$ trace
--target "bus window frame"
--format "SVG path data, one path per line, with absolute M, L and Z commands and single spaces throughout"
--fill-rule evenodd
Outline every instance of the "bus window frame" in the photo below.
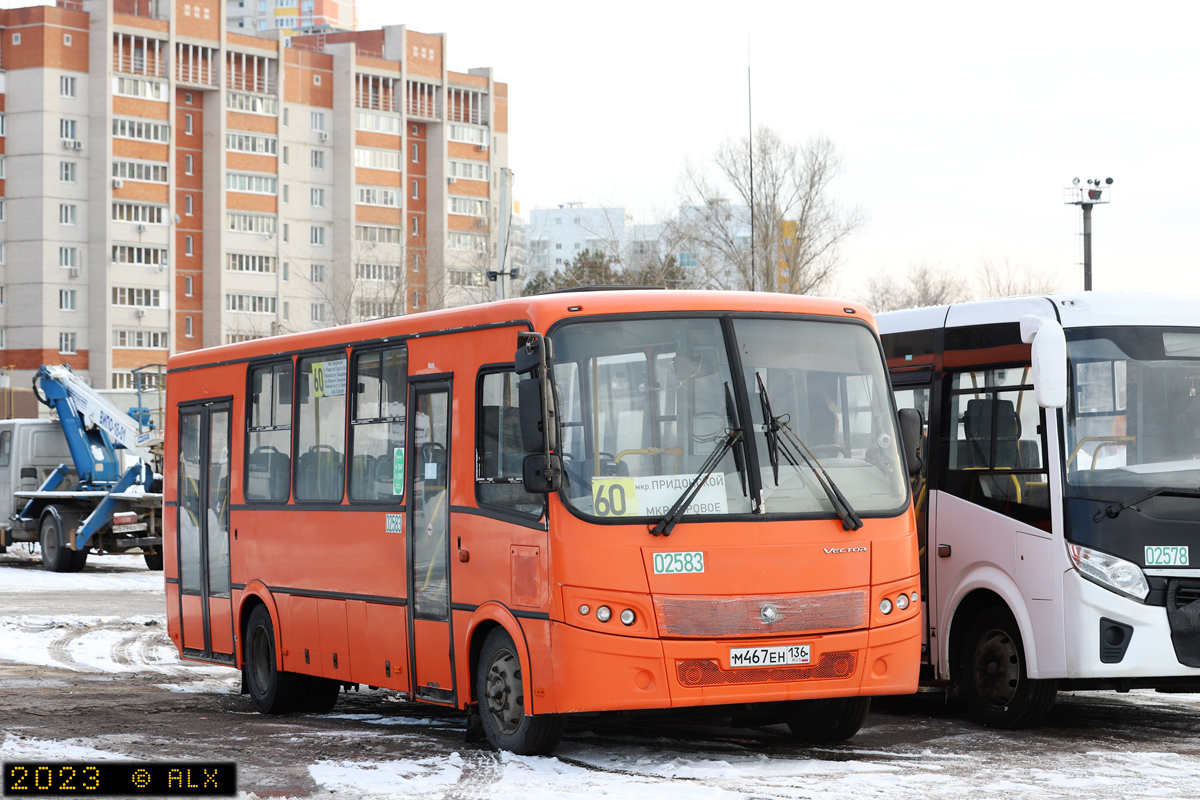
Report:
M 731 375 L 745 375 L 734 324 L 735 319 L 771 319 L 785 321 L 799 320 L 854 325 L 863 327 L 874 340 L 879 357 L 878 363 L 886 383 L 880 387 L 887 396 L 893 419 L 898 419 L 897 407 L 890 383 L 888 363 L 879 330 L 862 317 L 845 317 L 814 313 L 792 313 L 688 309 L 679 311 L 614 314 L 581 314 L 556 320 L 544 334 L 550 341 L 563 326 L 591 322 L 613 322 L 637 320 L 682 318 L 693 319 L 711 318 L 718 321 L 724 338 Z M 588 524 L 612 526 L 644 525 L 655 520 L 651 517 L 621 517 L 607 518 L 584 514 L 568 501 L 562 489 L 557 494 L 561 505 L 574 517 Z M 751 498 L 760 497 L 763 479 L 754 435 L 745 437 L 747 488 Z M 899 466 L 905 472 L 903 501 L 895 508 L 882 512 L 858 512 L 861 519 L 895 519 L 906 513 L 913 502 L 909 477 L 902 457 Z M 689 523 L 760 521 L 765 517 L 758 510 L 757 502 L 752 500 L 754 511 L 740 514 L 704 514 L 690 515 L 686 518 Z M 745 380 L 736 380 L 732 390 L 739 419 L 745 428 L 752 424 L 753 416 L 750 394 Z M 766 517 L 774 521 L 800 521 L 837 520 L 837 514 L 813 512 L 783 514 L 770 511 Z M 565 362 L 555 358 L 551 363 L 550 375 L 553 382 L 554 366 Z M 594 447 L 587 433 L 585 410 L 585 444 Z M 580 368 L 581 381 L 587 371 Z
M 295 457 L 293 457 L 295 444 L 294 436 L 296 409 L 295 397 L 296 385 L 296 358 L 292 356 L 273 356 L 268 359 L 248 362 L 245 374 L 246 393 L 244 397 L 244 418 L 242 459 L 239 467 L 242 473 L 242 502 L 256 507 L 289 505 L 293 498 Z M 293 453 L 288 453 L 291 464 L 288 471 L 289 477 L 288 497 L 284 501 L 255 499 L 250 499 L 246 491 L 249 478 L 248 462 L 250 454 L 251 433 L 266 430 L 281 430 L 278 426 L 252 429 L 251 422 L 253 411 L 253 405 L 250 400 L 254 396 L 252 380 L 254 370 L 290 363 L 292 368 L 291 405 L 291 413 L 289 417 L 289 443 L 293 449 Z
M 480 462 L 483 424 L 482 414 L 483 406 L 481 402 L 483 383 L 486 376 L 496 374 L 515 373 L 515 362 L 507 363 L 490 363 L 481 365 L 477 372 L 474 388 L 475 392 L 473 399 L 475 422 L 475 441 L 473 447 L 477 467 L 472 479 L 474 499 L 481 515 L 537 529 L 546 529 L 542 522 L 547 519 L 548 502 L 543 494 L 541 510 L 536 516 L 484 501 L 480 496 L 479 487 L 486 484 L 481 483 L 478 467 Z M 523 486 L 523 482 L 515 485 Z
M 340 509 L 345 505 L 347 496 L 347 484 L 346 453 L 342 453 L 343 460 L 342 469 L 341 494 L 337 500 L 311 500 L 299 498 L 297 493 L 299 462 L 299 445 L 301 404 L 299 391 L 301 376 L 300 361 L 306 359 L 317 359 L 324 355 L 339 353 L 347 359 L 347 396 L 349 392 L 349 359 L 353 349 L 345 345 L 310 349 L 296 355 L 293 370 L 293 412 L 292 445 L 293 455 L 291 467 L 291 505 L 318 508 Z M 343 444 L 348 448 L 350 403 L 348 396 L 343 413 Z
M 408 337 L 397 337 L 391 340 L 376 342 L 349 348 L 347 393 L 353 397 L 348 399 L 346 413 L 347 432 L 344 476 L 343 501 L 357 507 L 381 507 L 401 511 L 406 510 L 407 498 L 407 466 L 404 484 L 404 494 L 388 499 L 354 499 L 350 488 L 351 472 L 349 465 L 354 455 L 354 436 L 356 425 L 375 424 L 383 422 L 395 422 L 397 418 L 385 417 L 360 420 L 356 423 L 355 416 L 358 404 L 358 367 L 359 357 L 376 353 L 380 353 L 382 373 L 382 354 L 389 350 L 403 349 L 405 354 L 405 370 L 403 395 L 406 412 L 404 420 L 405 449 L 406 459 L 409 445 L 407 440 L 408 432 L 407 411 L 412 380 L 409 361 Z

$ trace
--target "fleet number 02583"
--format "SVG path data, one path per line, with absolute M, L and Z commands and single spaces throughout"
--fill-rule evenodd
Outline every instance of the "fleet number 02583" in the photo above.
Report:
M 653 568 L 654 574 L 674 574 L 701 573 L 705 572 L 704 554 L 701 550 L 697 552 L 662 552 L 653 554 Z

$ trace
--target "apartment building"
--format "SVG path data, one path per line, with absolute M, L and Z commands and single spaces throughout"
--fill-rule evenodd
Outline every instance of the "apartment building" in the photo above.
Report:
M 507 89 L 487 68 L 454 73 L 447 68 L 447 37 L 406 30 L 405 26 L 271 38 L 229 30 L 218 0 L 60 0 L 59 5 L 0 10 L 0 367 L 9 367 L 18 386 L 42 363 L 69 363 L 100 388 L 128 388 L 134 368 L 164 362 L 170 353 L 299 330 L 490 299 L 495 286 L 479 280 L 494 263 L 499 171 L 507 165 Z
M 285 37 L 298 33 L 310 33 L 356 29 L 354 0 L 226 0 L 227 27 L 241 32 L 276 31 Z

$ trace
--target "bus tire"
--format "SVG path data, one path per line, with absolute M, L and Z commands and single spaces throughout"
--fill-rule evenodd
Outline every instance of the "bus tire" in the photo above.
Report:
M 270 615 L 265 606 L 259 605 L 252 610 L 247 622 L 244 634 L 243 667 L 250 698 L 255 708 L 262 713 L 274 715 L 288 713 L 296 707 L 299 676 L 278 669 L 276 655 L 277 644 Z
M 341 689 L 341 682 L 331 679 L 315 676 L 298 676 L 298 683 L 296 709 L 302 712 L 317 714 L 325 714 L 331 711 L 337 703 Z
M 1037 727 L 1047 718 L 1055 699 L 1058 684 L 1052 680 L 1036 680 L 1028 678 L 1024 650 L 1019 628 L 1012 613 L 1004 606 L 990 606 L 981 610 L 965 628 L 959 654 L 959 678 L 970 715 L 978 722 L 989 727 L 1015 729 Z
M 63 526 L 61 517 L 56 507 L 50 505 L 43 514 L 41 519 L 39 543 L 41 548 L 42 566 L 44 570 L 59 573 L 78 571 L 72 569 L 74 553 L 66 547 L 63 535 Z
M 543 755 L 551 753 L 558 746 L 566 721 L 559 715 L 532 715 L 524 713 L 524 693 L 519 652 L 512 639 L 504 628 L 496 628 L 488 634 L 480 654 L 475 675 L 475 694 L 485 735 L 491 745 L 496 749 L 509 751 L 519 755 Z
M 798 739 L 809 744 L 830 743 L 844 741 L 854 736 L 862 726 L 870 707 L 870 697 L 849 697 L 799 701 L 791 704 L 786 722 L 793 735 Z
M 157 553 L 144 552 L 143 555 L 147 568 L 152 571 L 163 571 L 163 555 L 161 551 Z

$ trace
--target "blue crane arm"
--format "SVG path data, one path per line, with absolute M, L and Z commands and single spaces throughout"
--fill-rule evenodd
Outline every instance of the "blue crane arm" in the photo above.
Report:
M 113 446 L 107 434 L 102 428 L 85 425 L 77 408 L 65 385 L 50 375 L 44 365 L 34 377 L 35 394 L 41 402 L 56 411 L 77 472 L 81 486 L 113 485 L 121 478 L 117 459 Z

